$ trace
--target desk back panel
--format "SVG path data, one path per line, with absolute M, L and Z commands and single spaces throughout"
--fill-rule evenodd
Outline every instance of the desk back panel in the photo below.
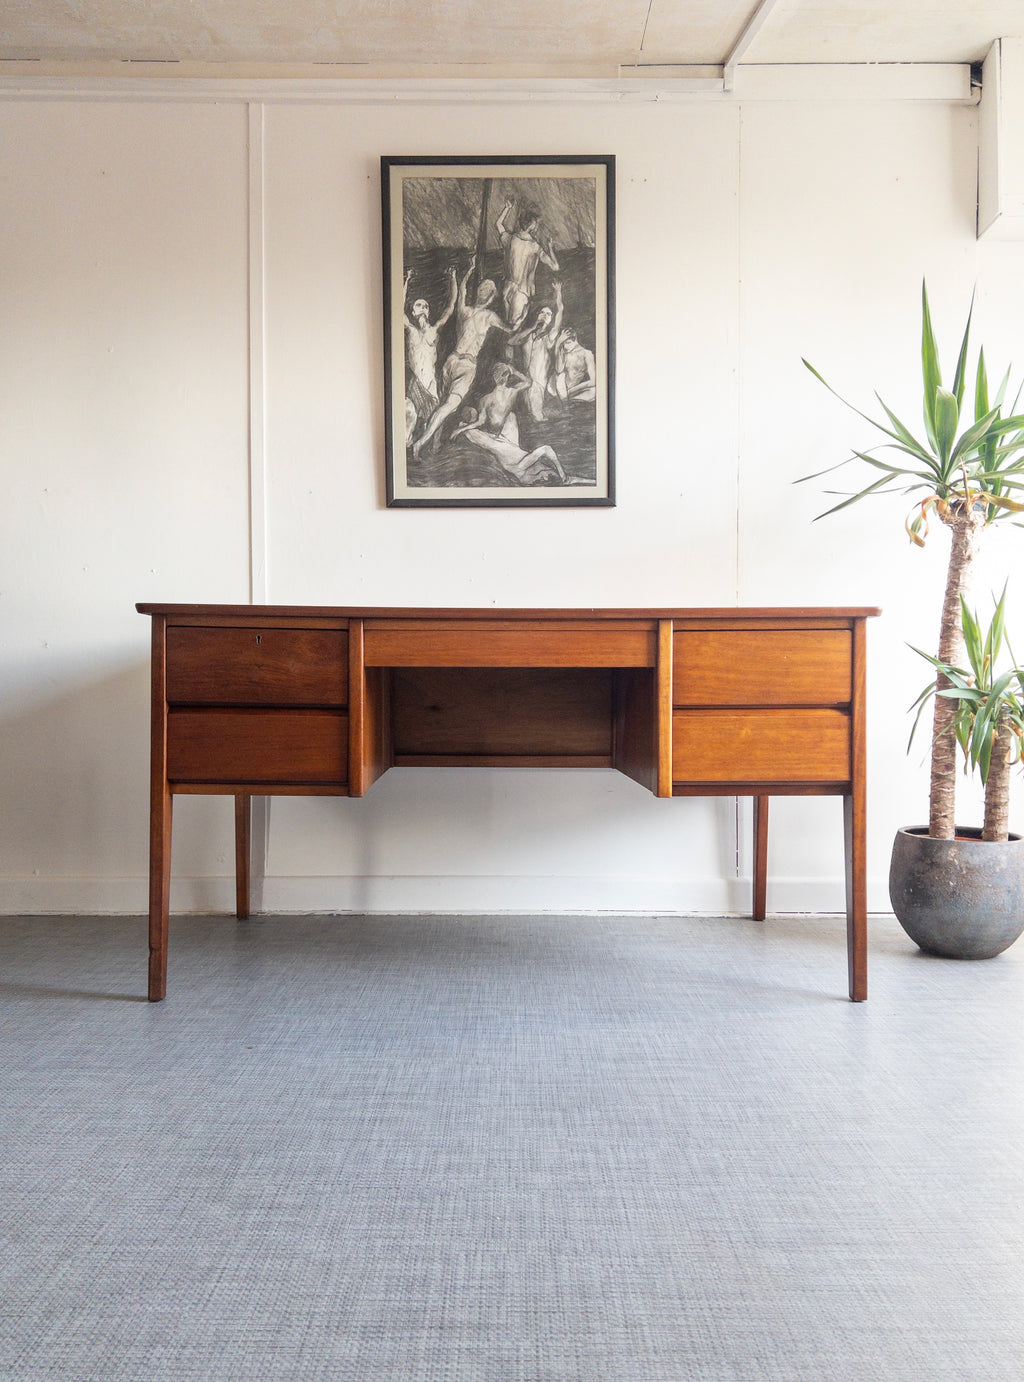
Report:
M 391 714 L 394 762 L 462 762 L 469 759 L 482 765 L 518 760 L 591 766 L 612 766 L 613 671 L 603 668 L 561 668 L 401 667 L 391 671 Z

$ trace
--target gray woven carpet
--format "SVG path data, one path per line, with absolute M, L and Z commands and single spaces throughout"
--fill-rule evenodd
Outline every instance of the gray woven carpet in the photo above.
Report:
M 583 918 L 337 918 L 175 919 L 167 1002 L 144 1003 L 145 929 L 138 919 L 0 919 L 0 1175 L 0 1378 L 13 1382 L 607 1382 L 1019 1381 L 1024 1375 L 1024 950 L 974 966 L 924 959 L 888 919 L 872 921 L 870 1002 L 847 1004 L 842 923 L 835 918 L 768 921 Z

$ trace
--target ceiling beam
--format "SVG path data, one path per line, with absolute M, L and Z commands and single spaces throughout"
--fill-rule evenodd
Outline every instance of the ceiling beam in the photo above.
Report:
M 131 64 L 125 76 L 125 64 L 50 65 L 50 70 L 39 71 L 41 64 L 0 64 L 0 100 L 100 100 L 311 102 L 350 104 L 543 103 L 633 103 L 699 100 L 760 101 L 908 100 L 963 104 L 977 103 L 968 64 L 739 65 L 735 90 L 725 92 L 721 68 L 659 66 L 624 68 L 602 74 L 523 75 L 511 69 L 483 76 L 480 70 L 408 76 L 362 70 L 363 75 L 340 75 L 336 67 L 295 68 L 282 72 L 280 64 L 240 71 L 221 64 L 181 64 L 176 66 Z
M 767 21 L 778 0 L 759 0 L 736 41 L 723 62 L 723 79 L 725 92 L 732 91 L 734 83 L 735 69 Z

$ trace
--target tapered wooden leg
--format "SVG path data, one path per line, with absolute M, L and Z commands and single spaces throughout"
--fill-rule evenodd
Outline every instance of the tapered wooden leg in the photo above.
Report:
M 238 919 L 247 919 L 250 914 L 251 840 L 251 797 L 247 794 L 235 794 L 235 859 L 236 881 L 236 915 Z
M 769 798 L 765 796 L 754 796 L 753 804 L 754 850 L 753 873 L 753 904 L 752 917 L 757 920 L 764 920 L 766 915 L 766 899 L 768 843 Z
M 151 1002 L 162 1001 L 166 993 L 172 818 L 172 797 L 170 791 L 158 784 L 153 793 L 150 828 L 149 937 L 148 997 Z
M 867 997 L 867 924 L 866 901 L 866 825 L 864 804 L 861 795 L 844 795 L 845 874 L 846 884 L 848 964 L 849 972 L 849 992 L 851 1001 L 864 1001 Z

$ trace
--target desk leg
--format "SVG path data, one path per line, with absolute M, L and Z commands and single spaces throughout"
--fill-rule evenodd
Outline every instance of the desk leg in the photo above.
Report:
M 765 796 L 754 796 L 753 802 L 754 848 L 753 877 L 753 906 L 752 915 L 754 920 L 764 920 L 766 916 L 766 897 L 768 845 L 769 798 Z
M 241 920 L 250 916 L 251 841 L 251 797 L 247 794 L 235 794 L 235 860 L 236 882 L 236 917 Z
M 864 803 L 861 794 L 844 796 L 845 871 L 847 915 L 847 937 L 850 1001 L 864 1001 L 867 997 L 867 925 L 866 902 L 866 824 Z
M 166 993 L 172 818 L 172 796 L 169 790 L 158 786 L 154 791 L 151 810 L 149 900 L 149 948 L 148 997 L 151 1002 L 162 1001 Z

